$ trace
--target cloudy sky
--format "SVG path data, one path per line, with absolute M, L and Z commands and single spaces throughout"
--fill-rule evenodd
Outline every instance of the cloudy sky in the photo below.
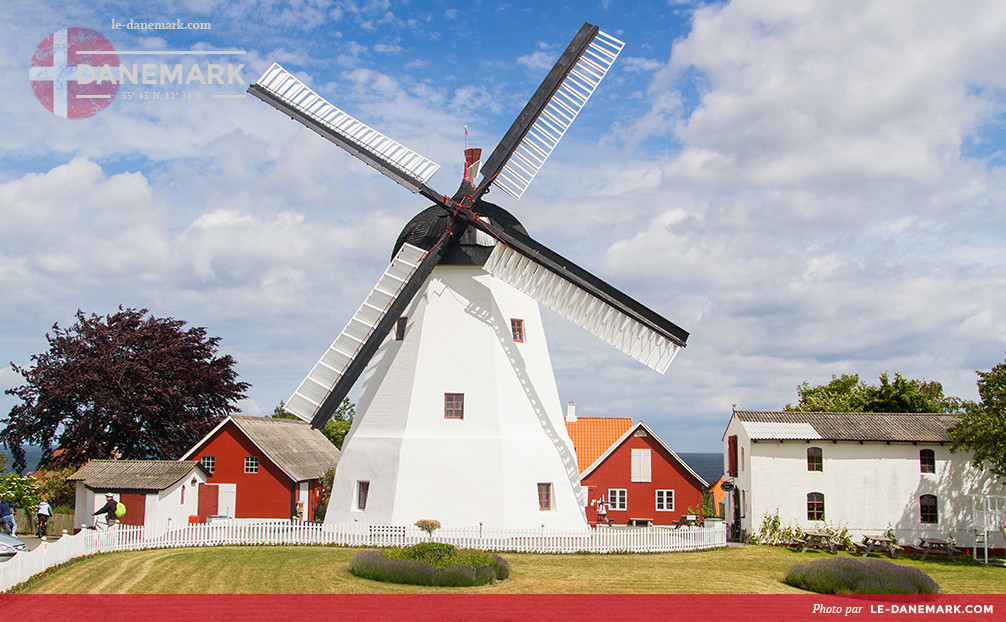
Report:
M 399 230 L 426 203 L 251 96 L 241 94 L 273 61 L 279 61 L 338 106 L 444 166 L 430 184 L 446 194 L 457 188 L 466 124 L 471 145 L 491 150 L 580 25 L 587 20 L 627 43 L 622 55 L 520 203 L 493 194 L 538 239 L 692 332 L 688 345 L 663 377 L 543 309 L 561 401 L 575 400 L 580 415 L 622 415 L 644 420 L 677 452 L 716 452 L 732 407 L 776 410 L 795 400 L 797 384 L 828 382 L 832 374 L 856 373 L 873 382 L 884 370 L 943 383 L 947 393 L 975 400 L 975 372 L 1003 361 L 1006 344 L 1006 237 L 1003 110 L 1006 90 L 1006 4 L 999 2 L 891 1 L 580 2 L 179 0 L 174 2 L 7 0 L 0 9 L 0 78 L 7 85 L 0 106 L 0 360 L 24 365 L 46 348 L 45 333 L 54 324 L 71 325 L 77 309 L 105 315 L 122 305 L 178 318 L 222 337 L 221 350 L 236 357 L 241 378 L 252 384 L 243 412 L 264 415 L 289 396 L 383 272 Z M 107 107 L 87 119 L 59 118 L 43 106 L 28 80 L 33 54 L 51 33 L 72 27 L 96 30 L 121 52 L 122 65 L 230 66 L 242 80 L 223 84 L 122 84 Z M 208 23 L 209 29 L 152 31 L 126 27 L 130 23 Z M 10 367 L 0 369 L 0 389 L 19 385 Z M 3 395 L 0 412 L 16 403 Z

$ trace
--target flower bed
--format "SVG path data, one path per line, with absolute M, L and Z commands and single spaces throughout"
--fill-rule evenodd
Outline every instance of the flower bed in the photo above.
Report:
M 503 580 L 509 576 L 509 565 L 500 555 L 472 549 L 460 549 L 448 544 L 428 542 L 402 548 L 398 547 L 361 552 L 350 563 L 350 571 L 357 576 L 378 581 L 403 584 L 455 587 L 482 585 L 498 580 Z
M 936 594 L 939 590 L 939 585 L 930 577 L 918 569 L 899 565 L 881 560 L 860 560 L 845 558 L 818 559 L 807 564 L 796 565 L 790 568 L 785 578 L 787 584 L 809 591 L 825 594 Z

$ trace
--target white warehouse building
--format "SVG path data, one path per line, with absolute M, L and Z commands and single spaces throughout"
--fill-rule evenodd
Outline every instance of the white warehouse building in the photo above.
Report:
M 726 496 L 726 518 L 734 536 L 743 539 L 758 531 L 765 517 L 778 513 L 781 527 L 797 526 L 806 531 L 820 530 L 823 526 L 845 527 L 858 542 L 860 535 L 882 534 L 892 529 L 899 542 L 913 544 L 921 537 L 949 538 L 960 547 L 984 546 L 1001 549 L 1004 545 L 1001 529 L 1006 525 L 1006 488 L 987 471 L 971 467 L 971 452 L 951 453 L 947 430 L 956 420 L 952 414 L 907 414 L 734 411 L 723 437 L 725 472 L 736 488 Z

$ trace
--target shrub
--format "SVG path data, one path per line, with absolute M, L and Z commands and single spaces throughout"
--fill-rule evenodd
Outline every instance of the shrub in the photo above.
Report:
M 509 575 L 509 564 L 498 555 L 472 549 L 460 549 L 448 544 L 427 542 L 404 548 L 391 548 L 380 551 L 363 551 L 351 561 L 350 570 L 353 575 L 378 581 L 405 584 L 451 587 L 463 587 L 486 584 L 496 580 L 505 580 Z
M 797 565 L 789 569 L 785 578 L 786 583 L 798 588 L 822 594 L 936 594 L 940 588 L 933 579 L 918 569 L 902 566 L 881 560 L 861 560 L 846 558 L 818 559 L 807 564 Z
M 439 521 L 431 519 L 421 519 L 415 523 L 416 527 L 422 530 L 427 532 L 432 538 L 433 531 L 442 527 Z

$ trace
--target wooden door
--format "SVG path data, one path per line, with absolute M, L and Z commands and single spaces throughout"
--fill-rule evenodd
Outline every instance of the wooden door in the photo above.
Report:
M 144 493 L 121 493 L 119 501 L 125 505 L 126 509 L 126 514 L 118 519 L 120 524 L 125 525 L 129 525 L 140 526 L 144 525 L 145 511 L 145 507 L 147 495 Z
M 205 522 L 205 517 L 218 515 L 218 498 L 219 486 L 210 484 L 200 484 L 198 488 L 198 508 L 197 512 L 200 518 Z

